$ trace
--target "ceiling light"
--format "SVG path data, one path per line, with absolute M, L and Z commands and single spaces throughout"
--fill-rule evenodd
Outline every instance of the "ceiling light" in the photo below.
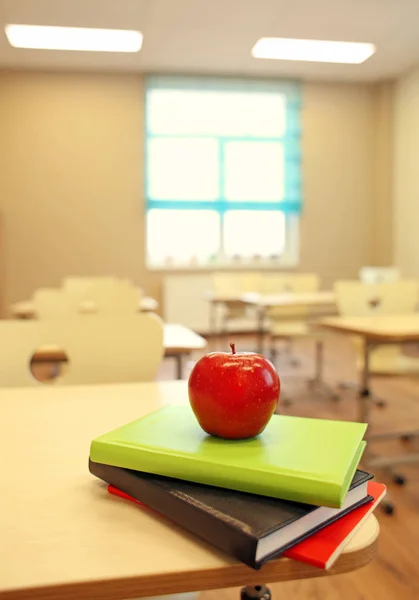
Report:
M 312 40 L 283 38 L 260 38 L 252 49 L 252 56 L 258 58 L 284 60 L 337 63 L 346 63 L 359 64 L 363 62 L 373 55 L 376 49 L 374 45 L 370 43 L 362 43 L 335 41 Z
M 112 52 L 137 52 L 141 49 L 143 37 L 139 31 L 128 30 L 96 29 L 68 27 L 17 25 L 10 24 L 5 26 L 5 32 L 11 46 L 18 48 L 57 50 Z

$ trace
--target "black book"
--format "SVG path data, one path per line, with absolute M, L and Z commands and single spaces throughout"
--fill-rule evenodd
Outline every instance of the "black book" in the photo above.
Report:
M 367 492 L 367 483 L 373 476 L 365 471 L 357 470 L 342 508 L 322 507 L 282 500 L 199 484 L 97 463 L 89 460 L 89 469 L 92 474 L 136 499 L 191 532 L 253 568 L 258 569 L 267 561 L 279 555 L 289 548 L 353 510 L 372 499 Z

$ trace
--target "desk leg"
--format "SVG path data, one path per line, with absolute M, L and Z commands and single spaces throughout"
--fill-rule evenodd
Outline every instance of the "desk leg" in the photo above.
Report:
M 271 600 L 272 597 L 269 589 L 266 585 L 262 585 L 251 586 L 247 586 L 241 590 L 241 600 Z
M 360 410 L 359 419 L 360 422 L 368 422 L 369 411 L 370 401 L 370 382 L 369 384 L 370 377 L 369 368 L 371 345 L 366 338 L 364 339 L 364 360 L 359 397 L 359 406 Z
M 323 376 L 323 340 L 316 340 L 315 363 L 315 382 L 322 382 Z
M 217 303 L 215 302 L 211 302 L 210 305 L 210 318 L 209 316 L 210 321 L 209 326 L 210 324 L 210 331 L 211 337 L 212 337 L 214 341 L 217 335 Z
M 182 379 L 183 371 L 183 355 L 181 354 L 174 355 L 174 356 L 176 363 L 176 377 L 177 381 Z
M 263 307 L 259 307 L 258 316 L 258 352 L 263 355 L 264 345 L 265 322 L 266 309 Z
M 339 401 L 339 395 L 325 382 L 323 378 L 324 356 L 324 343 L 323 339 L 317 339 L 315 343 L 315 373 L 314 378 L 308 381 L 309 388 L 316 388 L 318 392 L 319 392 L 335 401 Z

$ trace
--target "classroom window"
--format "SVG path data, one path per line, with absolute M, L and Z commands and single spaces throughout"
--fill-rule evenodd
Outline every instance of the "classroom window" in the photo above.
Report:
M 146 236 L 148 266 L 157 268 L 199 266 L 248 265 L 260 261 L 267 265 L 296 264 L 298 257 L 298 216 L 301 210 L 300 93 L 299 86 L 293 83 L 227 79 L 152 76 L 146 79 Z

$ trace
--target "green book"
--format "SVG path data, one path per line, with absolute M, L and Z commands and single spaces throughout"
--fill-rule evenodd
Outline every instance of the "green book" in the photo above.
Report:
M 202 430 L 189 406 L 170 406 L 159 410 L 94 439 L 91 444 L 90 459 L 95 462 L 245 492 L 322 506 L 341 507 L 365 447 L 363 438 L 367 425 L 360 423 L 274 415 L 261 435 L 251 439 L 235 441 L 221 439 L 208 435 Z

